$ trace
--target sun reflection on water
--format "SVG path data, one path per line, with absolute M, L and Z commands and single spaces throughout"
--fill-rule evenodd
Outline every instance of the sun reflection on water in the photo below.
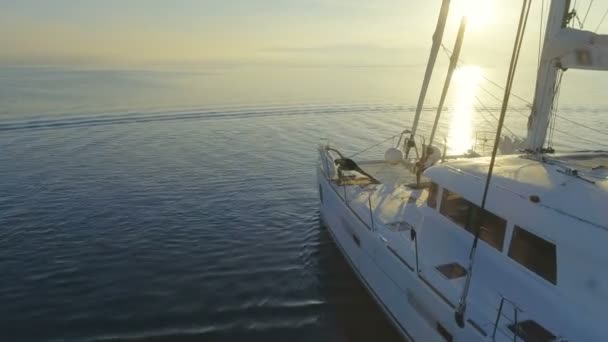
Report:
M 456 91 L 454 97 L 455 101 L 453 107 L 447 140 L 450 153 L 455 154 L 460 154 L 464 153 L 473 147 L 473 125 L 472 118 L 473 114 L 475 97 L 481 77 L 481 69 L 476 66 L 466 66 L 457 69 L 454 74 L 454 83 Z

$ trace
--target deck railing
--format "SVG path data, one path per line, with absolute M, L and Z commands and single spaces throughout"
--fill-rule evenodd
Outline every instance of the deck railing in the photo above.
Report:
M 494 341 L 497 332 L 505 302 L 509 303 L 513 308 L 513 342 L 517 342 L 518 335 L 518 314 L 521 310 L 515 303 L 503 296 L 501 296 L 501 300 L 499 306 L 493 329 L 492 338 Z

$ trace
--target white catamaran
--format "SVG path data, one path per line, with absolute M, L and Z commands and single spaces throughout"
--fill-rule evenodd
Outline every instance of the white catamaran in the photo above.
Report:
M 321 145 L 317 172 L 322 216 L 334 241 L 369 292 L 404 337 L 412 341 L 608 341 L 608 320 L 605 315 L 608 302 L 608 273 L 604 272 L 608 259 L 608 151 L 557 153 L 546 143 L 560 74 L 569 69 L 608 70 L 608 36 L 570 27 L 568 23 L 572 17 L 569 0 L 551 0 L 525 146 L 516 153 L 497 155 L 502 137 L 501 132 L 530 7 L 530 0 L 524 0 L 492 154 L 486 157 L 472 152 L 458 156 L 448 156 L 445 148 L 434 147 L 433 140 L 452 72 L 456 66 L 466 20 L 462 21 L 431 136 L 425 143 L 416 132 L 426 91 L 442 38 L 450 2 L 444 0 L 435 34 L 430 58 L 412 128 L 402 133 L 397 146 L 386 151 L 385 160 L 353 161 L 326 143 Z

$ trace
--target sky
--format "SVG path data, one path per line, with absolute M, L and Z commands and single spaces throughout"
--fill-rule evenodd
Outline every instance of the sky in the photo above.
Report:
M 417 65 L 425 63 L 441 0 L 139 0 L 0 0 L 0 63 L 27 64 L 218 64 L 372 65 L 376 66 Z M 452 11 L 445 41 L 449 47 L 453 42 L 460 16 L 467 12 L 470 16 L 463 57 L 485 63 L 504 64 L 508 57 L 515 31 L 520 2 L 511 0 L 452 0 Z M 541 1 L 532 10 L 528 39 L 534 45 L 538 38 L 538 14 Z M 523 63 L 535 64 L 536 49 L 527 49 Z M 606 4 L 595 6 L 601 12 Z

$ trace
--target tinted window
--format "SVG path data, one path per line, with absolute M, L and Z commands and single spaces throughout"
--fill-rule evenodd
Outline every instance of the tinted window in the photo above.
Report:
M 449 218 L 460 226 L 465 227 L 469 216 L 471 207 L 469 202 L 457 194 L 448 190 L 444 188 L 443 192 L 441 205 L 440 212 L 445 216 Z
M 500 251 L 502 251 L 507 221 L 492 213 L 482 209 L 453 192 L 444 188 L 440 212 L 444 215 L 460 226 L 475 235 L 475 231 L 473 223 L 475 218 L 480 225 L 480 239 Z
M 432 208 L 436 208 L 437 204 L 437 198 L 438 188 L 437 184 L 433 183 L 432 182 L 429 188 L 429 192 L 427 200 L 427 205 Z
M 480 239 L 487 242 L 487 243 L 500 251 L 502 251 L 506 227 L 506 221 L 498 216 L 492 213 L 487 211 L 476 207 L 478 219 L 481 227 L 480 235 Z
M 545 240 L 544 239 L 521 228 L 516 226 L 514 230 L 511 244 L 509 250 L 509 257 L 550 282 L 556 284 L 557 267 L 556 264 L 556 248 L 554 244 Z

